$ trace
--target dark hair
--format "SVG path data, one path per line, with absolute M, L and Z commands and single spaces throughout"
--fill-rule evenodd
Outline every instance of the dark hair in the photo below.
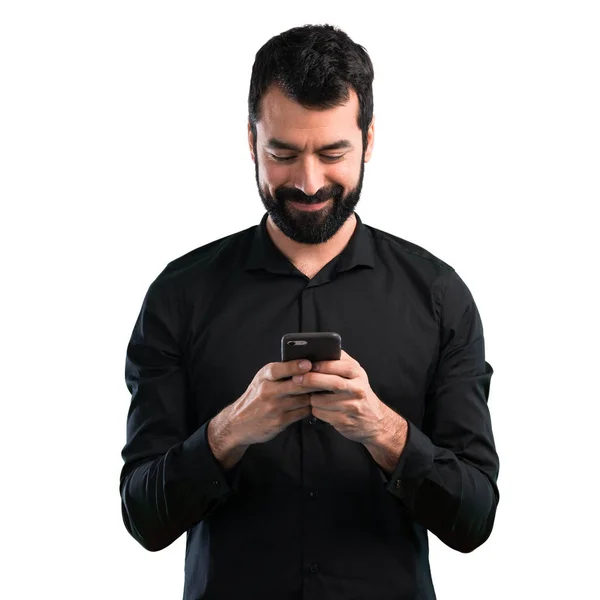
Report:
M 260 118 L 260 104 L 262 98 L 272 84 L 278 85 L 287 97 L 307 108 L 326 109 L 341 105 L 349 99 L 349 87 L 353 88 L 358 97 L 359 104 L 358 125 L 362 132 L 363 152 L 366 146 L 367 131 L 373 117 L 373 97 L 372 84 L 374 76 L 373 65 L 365 49 L 351 40 L 349 36 L 338 28 L 327 24 L 295 27 L 272 38 L 263 45 L 256 54 L 252 71 L 248 101 L 250 126 L 256 145 L 256 124 Z

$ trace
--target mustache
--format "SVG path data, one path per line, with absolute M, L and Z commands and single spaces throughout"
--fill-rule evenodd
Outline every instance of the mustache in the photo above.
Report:
M 289 201 L 297 202 L 309 205 L 312 204 L 319 204 L 331 198 L 341 199 L 343 192 L 343 188 L 340 184 L 335 184 L 328 187 L 324 187 L 320 189 L 313 195 L 309 196 L 305 194 L 300 190 L 296 188 L 292 188 L 282 187 L 277 189 L 274 194 L 275 199 L 280 202 Z

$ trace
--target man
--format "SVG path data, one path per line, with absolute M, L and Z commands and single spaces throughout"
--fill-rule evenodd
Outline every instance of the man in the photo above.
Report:
M 435 599 L 428 558 L 428 529 L 451 548 L 470 553 L 491 534 L 499 495 L 496 483 L 499 469 L 487 404 L 493 368 L 485 361 L 482 322 L 469 290 L 454 269 L 419 246 L 364 224 L 354 211 L 374 141 L 372 82 L 373 70 L 368 54 L 342 31 L 329 26 L 307 26 L 290 30 L 268 41 L 257 53 L 251 76 L 248 136 L 260 196 L 266 211 L 259 225 L 202 246 L 171 262 L 149 287 L 127 348 L 126 381 L 132 395 L 120 487 L 124 522 L 129 532 L 146 550 L 160 551 L 187 531 L 184 598 L 365 599 Z M 317 363 L 280 362 L 280 339 L 285 332 L 333 331 L 342 335 L 342 360 Z

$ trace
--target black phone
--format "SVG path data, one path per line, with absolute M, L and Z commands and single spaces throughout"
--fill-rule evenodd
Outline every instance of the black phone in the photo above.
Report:
M 284 335 L 281 340 L 281 358 L 282 362 L 298 359 L 306 359 L 312 362 L 331 360 L 339 360 L 341 357 L 341 337 L 338 333 L 332 332 L 306 332 L 304 333 L 289 333 Z
M 281 340 L 281 358 L 282 362 L 293 360 L 307 359 L 313 362 L 328 360 L 340 360 L 341 356 L 341 337 L 338 333 L 332 332 L 306 332 L 304 333 L 289 333 L 284 335 Z M 318 391 L 312 393 L 319 394 L 331 393 L 328 390 Z

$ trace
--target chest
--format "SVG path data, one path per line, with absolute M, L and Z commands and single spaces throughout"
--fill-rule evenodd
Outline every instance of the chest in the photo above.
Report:
M 370 271 L 352 272 L 325 284 L 312 286 L 300 277 L 265 279 L 264 283 L 244 289 L 236 288 L 235 294 L 224 288 L 217 291 L 208 304 L 194 310 L 189 318 L 190 328 L 186 352 L 186 362 L 194 414 L 199 425 L 239 398 L 246 390 L 260 369 L 269 363 L 280 361 L 281 338 L 286 332 L 331 331 L 341 334 L 343 349 L 365 369 L 372 389 L 383 402 L 418 425 L 422 419 L 426 391 L 438 355 L 438 329 L 427 298 L 406 293 L 406 287 L 397 279 L 370 279 Z M 309 277 L 317 267 L 304 270 Z

